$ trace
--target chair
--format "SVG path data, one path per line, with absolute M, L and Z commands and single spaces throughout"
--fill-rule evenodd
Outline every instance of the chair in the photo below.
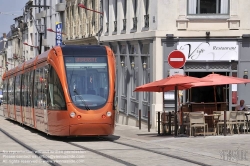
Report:
M 183 127 L 183 131 L 185 127 L 186 129 L 186 126 L 189 126 L 189 120 L 187 116 L 189 115 L 185 112 L 184 112 L 181 114 L 181 112 L 178 112 L 177 115 L 178 129 L 178 133 L 180 133 L 181 125 Z M 182 115 L 182 125 L 181 122 L 181 117 Z M 188 119 L 188 123 L 187 121 Z M 182 132 L 181 134 L 183 134 Z
M 186 129 L 188 134 L 189 130 L 188 132 L 190 123 L 189 116 L 189 112 L 183 112 L 183 124 L 182 124 Z
M 214 125 L 214 133 L 218 135 L 219 135 L 218 127 L 217 126 L 218 121 L 219 122 L 222 111 L 213 111 L 213 116 L 214 114 L 213 118 L 214 122 L 213 121 Z
M 237 128 L 238 132 L 239 135 L 239 129 L 238 125 L 237 116 L 238 112 L 236 111 L 230 111 L 230 115 L 229 118 L 228 123 L 230 127 L 230 131 L 232 135 L 233 134 L 232 129 L 234 124 Z
M 220 111 L 220 115 L 219 119 L 217 123 L 217 128 L 218 134 L 220 132 L 219 128 L 220 130 L 220 126 L 224 126 L 224 111 Z M 228 125 L 228 121 L 230 116 L 230 112 L 232 111 L 226 111 L 226 125 Z
M 205 129 L 207 126 L 207 132 L 208 130 L 208 125 L 209 124 L 205 123 L 204 113 L 198 112 L 191 112 L 189 113 L 190 125 L 190 136 L 192 136 L 192 128 L 201 127 L 205 128 L 204 129 L 204 138 L 205 136 Z
M 163 132 L 166 132 L 166 127 L 168 131 L 170 130 L 169 127 L 169 112 L 163 112 L 161 116 L 161 120 L 163 128 Z M 173 125 L 174 127 L 174 113 L 171 112 L 171 119 L 170 117 L 171 123 L 170 121 L 171 125 L 171 129 Z M 172 129 L 171 131 L 173 131 Z
M 246 119 L 245 112 L 243 111 L 237 111 L 237 120 L 239 127 L 242 123 L 243 125 L 244 135 L 245 133 L 244 127 L 246 127 L 247 131 L 248 134 L 248 124 L 246 123 Z

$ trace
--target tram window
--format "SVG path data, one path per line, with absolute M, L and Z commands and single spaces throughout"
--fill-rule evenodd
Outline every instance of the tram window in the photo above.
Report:
M 66 110 L 66 104 L 64 95 L 62 86 L 59 78 L 54 68 L 52 66 L 51 69 L 49 73 L 49 81 L 48 86 L 49 84 L 48 91 L 48 109 L 61 110 Z
M 31 106 L 34 107 L 34 101 L 32 100 L 33 96 L 33 84 L 34 80 L 33 82 L 34 78 L 34 71 L 31 71 L 30 74 L 30 81 L 29 85 L 30 91 L 30 97 L 29 95 L 30 98 Z
M 8 94 L 7 91 L 8 86 L 7 88 L 8 83 L 8 79 L 5 79 L 3 82 L 3 97 L 2 102 L 3 104 L 7 104 L 8 97 L 7 94 Z
M 73 102 L 76 106 L 82 109 L 86 109 L 85 105 L 86 105 L 93 110 L 101 108 L 106 102 L 109 94 L 109 84 L 108 79 L 109 81 L 107 57 L 65 57 L 65 63 L 67 78 L 67 82 L 70 95 Z
M 23 73 L 22 86 L 22 106 L 26 106 L 27 108 L 28 104 L 28 81 L 29 73 L 25 73 L 24 75 Z
M 45 74 L 48 67 L 47 65 L 46 67 L 40 68 L 35 70 L 34 81 L 34 95 L 33 93 L 34 99 L 34 108 L 41 109 L 46 109 L 47 107 L 47 90 L 45 86 L 46 86 L 47 82 L 47 78 L 46 74 Z
M 13 78 L 9 78 L 8 93 L 8 104 L 12 105 L 13 103 L 14 105 L 14 78 L 12 77 Z
M 21 79 L 21 75 L 17 75 L 19 76 L 16 76 L 15 83 L 15 105 L 20 106 L 21 102 L 20 104 L 20 93 Z
M 23 74 L 22 81 L 22 106 L 32 106 L 31 103 L 32 102 L 31 99 L 31 94 L 30 96 L 32 89 L 32 82 L 30 80 L 30 72 Z

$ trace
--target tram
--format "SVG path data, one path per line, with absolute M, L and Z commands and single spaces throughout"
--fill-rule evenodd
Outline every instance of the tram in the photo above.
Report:
M 114 104 L 115 94 L 115 57 L 111 49 L 106 46 L 85 45 L 81 46 L 73 45 L 63 45 L 54 47 L 30 60 L 29 60 L 3 74 L 3 109 L 4 117 L 8 118 L 46 133 L 49 135 L 60 136 L 101 136 L 113 134 L 115 123 L 115 108 Z

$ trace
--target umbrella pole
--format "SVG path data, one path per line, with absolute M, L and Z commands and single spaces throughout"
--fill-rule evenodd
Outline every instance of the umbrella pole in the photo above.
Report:
M 217 112 L 217 105 L 216 92 L 215 86 L 213 86 L 214 90 L 214 95 L 215 105 L 215 109 Z
M 175 111 L 174 118 L 175 132 L 175 136 L 177 136 L 177 129 L 178 131 L 177 126 L 177 99 L 178 101 L 177 96 L 177 90 L 178 92 L 177 88 L 177 84 L 175 87 Z

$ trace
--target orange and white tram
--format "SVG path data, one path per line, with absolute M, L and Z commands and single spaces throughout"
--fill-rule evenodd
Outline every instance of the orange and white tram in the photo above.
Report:
M 115 113 L 114 103 L 115 93 L 115 58 L 111 48 L 104 46 L 76 46 L 65 45 L 61 46 L 57 46 L 33 58 L 6 72 L 3 76 L 3 112 L 5 117 L 19 122 L 23 124 L 39 130 L 50 135 L 61 136 L 93 136 L 110 135 L 114 133 Z

